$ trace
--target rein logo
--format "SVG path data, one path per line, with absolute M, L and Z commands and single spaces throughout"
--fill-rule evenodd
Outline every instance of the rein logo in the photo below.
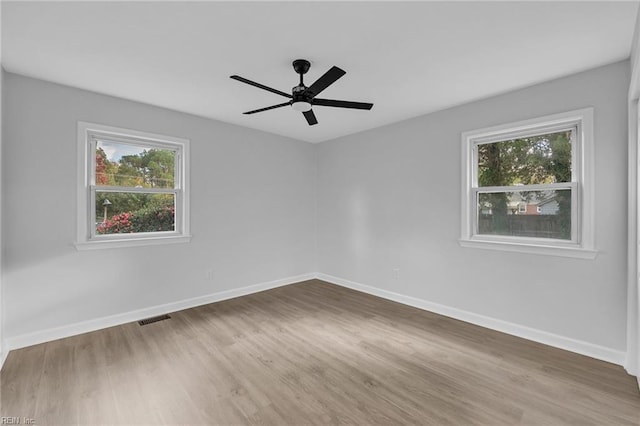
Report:
M 15 417 L 3 416 L 1 417 L 0 418 L 0 425 L 35 425 L 35 419 L 26 417 L 23 418 L 19 417 Z

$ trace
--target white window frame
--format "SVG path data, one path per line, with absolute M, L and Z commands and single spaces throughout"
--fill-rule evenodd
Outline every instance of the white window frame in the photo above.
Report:
M 78 147 L 77 165 L 78 169 L 77 204 L 77 235 L 75 246 L 78 250 L 138 246 L 189 242 L 191 238 L 189 219 L 189 140 L 175 137 L 155 134 L 105 125 L 78 121 L 77 137 Z M 137 188 L 104 186 L 97 187 L 95 183 L 95 153 L 97 140 L 104 139 L 121 143 L 128 143 L 151 148 L 157 148 L 174 150 L 176 154 L 174 177 L 174 189 Z M 150 232 L 127 234 L 114 234 L 100 235 L 95 232 L 96 215 L 95 208 L 95 195 L 97 190 L 109 192 L 118 192 L 171 193 L 175 195 L 175 224 L 174 231 Z
M 517 212 L 520 213 L 526 213 L 527 211 L 527 203 L 523 201 L 522 201 L 518 203 L 518 207 Z M 521 207 L 522 205 L 522 209 Z
M 462 133 L 462 175 L 461 232 L 460 245 L 464 247 L 591 259 L 598 255 L 595 249 L 594 202 L 594 172 L 593 107 L 576 110 Z M 550 133 L 573 129 L 572 152 L 572 182 L 540 185 L 529 185 L 513 187 L 478 187 L 477 165 L 478 161 L 477 150 L 478 145 Z M 486 192 L 503 192 L 511 189 L 518 190 L 572 189 L 572 197 L 571 240 L 478 234 L 476 229 L 478 212 L 477 203 L 478 194 Z

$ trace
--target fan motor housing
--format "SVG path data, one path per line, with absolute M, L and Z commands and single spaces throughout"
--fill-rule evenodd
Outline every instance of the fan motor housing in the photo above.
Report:
M 297 102 L 300 101 L 309 102 L 311 98 L 312 97 L 307 94 L 306 96 L 304 91 L 308 88 L 307 87 L 303 85 L 297 85 L 299 86 L 294 86 L 292 89 L 292 94 L 293 102 Z

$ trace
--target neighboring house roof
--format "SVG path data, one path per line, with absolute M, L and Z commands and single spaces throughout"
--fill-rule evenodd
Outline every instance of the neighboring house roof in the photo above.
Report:
M 556 203 L 556 195 L 552 195 L 554 196 L 551 196 L 538 202 L 538 205 L 541 206 L 548 204 L 555 201 Z

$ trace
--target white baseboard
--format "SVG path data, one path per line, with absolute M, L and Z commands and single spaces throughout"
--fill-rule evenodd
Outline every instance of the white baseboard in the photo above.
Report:
M 9 351 L 5 349 L 1 352 L 0 353 L 0 371 L 1 371 L 7 356 Z M 3 347 L 4 349 L 4 346 Z
M 224 291 L 142 309 L 113 315 L 35 332 L 6 338 L 3 348 L 5 356 L 12 350 L 76 335 L 136 321 L 143 319 L 186 309 L 255 293 L 274 288 L 312 279 L 317 275 L 313 273 L 305 274 Z
M 624 366 L 626 371 L 631 375 L 639 377 L 638 378 L 639 389 L 640 387 L 640 376 L 638 373 L 638 363 L 636 359 L 637 352 L 629 349 L 626 354 Z
M 321 280 L 355 290 L 442 315 L 501 332 L 548 345 L 619 365 L 624 366 L 626 353 L 598 345 L 547 332 L 474 313 L 385 290 L 358 283 L 345 279 L 321 273 L 317 273 L 316 277 Z

